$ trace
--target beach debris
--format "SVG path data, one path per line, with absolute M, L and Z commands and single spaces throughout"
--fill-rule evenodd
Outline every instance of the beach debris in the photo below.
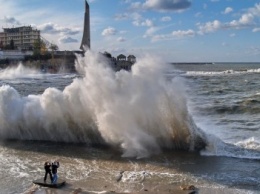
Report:
M 145 181 L 146 174 L 145 170 L 142 174 L 143 176 L 141 181 L 139 182 L 141 183 Z
M 125 171 L 120 171 L 119 175 L 117 177 L 116 175 L 116 180 L 117 182 L 121 181 L 123 174 Z
M 34 194 L 39 188 L 39 186 L 35 185 L 34 185 L 31 187 L 22 194 Z
M 196 187 L 193 185 L 183 185 L 185 186 L 180 186 L 180 189 L 183 190 L 194 190 L 192 191 L 196 190 Z
M 71 193 L 73 194 L 77 194 L 83 191 L 82 190 L 81 188 L 78 188 Z
M 182 190 L 184 190 L 191 191 L 187 194 L 197 194 L 197 190 L 198 191 L 196 187 L 193 185 L 184 185 L 180 186 L 181 191 Z

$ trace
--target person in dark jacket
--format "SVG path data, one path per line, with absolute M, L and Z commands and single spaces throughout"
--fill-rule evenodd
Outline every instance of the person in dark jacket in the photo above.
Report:
M 58 167 L 59 169 L 59 162 L 58 161 L 54 161 L 51 166 L 52 168 L 53 179 L 52 182 L 54 184 L 56 184 L 58 178 L 57 171 Z
M 47 176 L 49 173 L 50 179 L 52 182 L 53 180 L 53 179 L 51 171 L 51 163 L 49 162 L 45 162 L 44 167 L 45 171 L 44 182 L 46 182 Z

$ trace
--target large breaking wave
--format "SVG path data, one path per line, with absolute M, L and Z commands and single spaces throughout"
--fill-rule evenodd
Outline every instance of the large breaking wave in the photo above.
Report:
M 160 152 L 161 148 L 192 150 L 200 149 L 205 146 L 204 140 L 200 131 L 193 122 L 187 111 L 185 97 L 177 78 L 166 80 L 164 73 L 168 68 L 167 64 L 156 58 L 149 56 L 139 59 L 130 72 L 126 71 L 114 72 L 109 65 L 109 61 L 99 54 L 88 51 L 84 57 L 77 57 L 76 68 L 82 77 L 73 79 L 73 82 L 62 91 L 55 88 L 48 88 L 40 95 L 30 95 L 23 97 L 13 88 L 7 85 L 0 86 L 0 139 L 38 140 L 62 142 L 68 142 L 96 144 L 105 144 L 119 148 L 123 150 L 123 156 L 143 157 Z

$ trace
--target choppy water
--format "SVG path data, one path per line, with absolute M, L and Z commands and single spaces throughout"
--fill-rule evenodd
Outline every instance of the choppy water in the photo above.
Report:
M 1 140 L 0 149 L 0 174 L 6 177 L 0 180 L 0 193 L 20 193 L 32 186 L 31 181 L 42 176 L 43 172 L 42 166 L 45 161 L 57 159 L 61 162 L 60 175 L 75 187 L 79 187 L 89 191 L 96 191 L 113 190 L 119 192 L 129 192 L 147 189 L 152 190 L 169 191 L 172 186 L 183 184 L 194 184 L 200 189 L 200 193 L 208 193 L 210 188 L 224 189 L 224 193 L 257 193 L 260 188 L 259 181 L 260 169 L 259 162 L 260 156 L 259 97 L 259 64 L 176 65 L 175 69 L 156 59 L 146 58 L 140 59 L 131 72 L 114 72 L 106 66 L 105 60 L 90 52 L 86 58 L 79 58 L 79 62 L 76 66 L 80 74 L 42 74 L 36 71 L 20 66 L 0 72 L 0 136 Z M 206 145 L 202 151 L 196 152 Z M 16 185 L 12 184 L 15 180 Z
M 222 140 L 214 142 L 220 145 L 212 146 L 212 149 L 207 150 L 204 154 L 228 156 L 229 157 L 254 158 L 259 159 L 260 143 L 260 67 L 260 63 L 244 63 L 240 64 L 236 63 L 218 63 L 216 64 L 194 65 L 177 65 L 177 69 L 181 69 L 181 74 L 185 79 L 185 83 L 189 86 L 187 91 L 189 98 L 189 103 L 190 111 L 197 125 L 209 134 L 212 134 Z M 222 145 L 222 141 L 246 149 L 240 152 L 237 150 L 229 150 L 226 146 Z

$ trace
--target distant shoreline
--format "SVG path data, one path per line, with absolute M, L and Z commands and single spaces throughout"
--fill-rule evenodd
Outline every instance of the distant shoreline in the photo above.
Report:
M 176 65 L 207 65 L 222 64 L 260 64 L 260 62 L 172 62 L 169 64 Z

